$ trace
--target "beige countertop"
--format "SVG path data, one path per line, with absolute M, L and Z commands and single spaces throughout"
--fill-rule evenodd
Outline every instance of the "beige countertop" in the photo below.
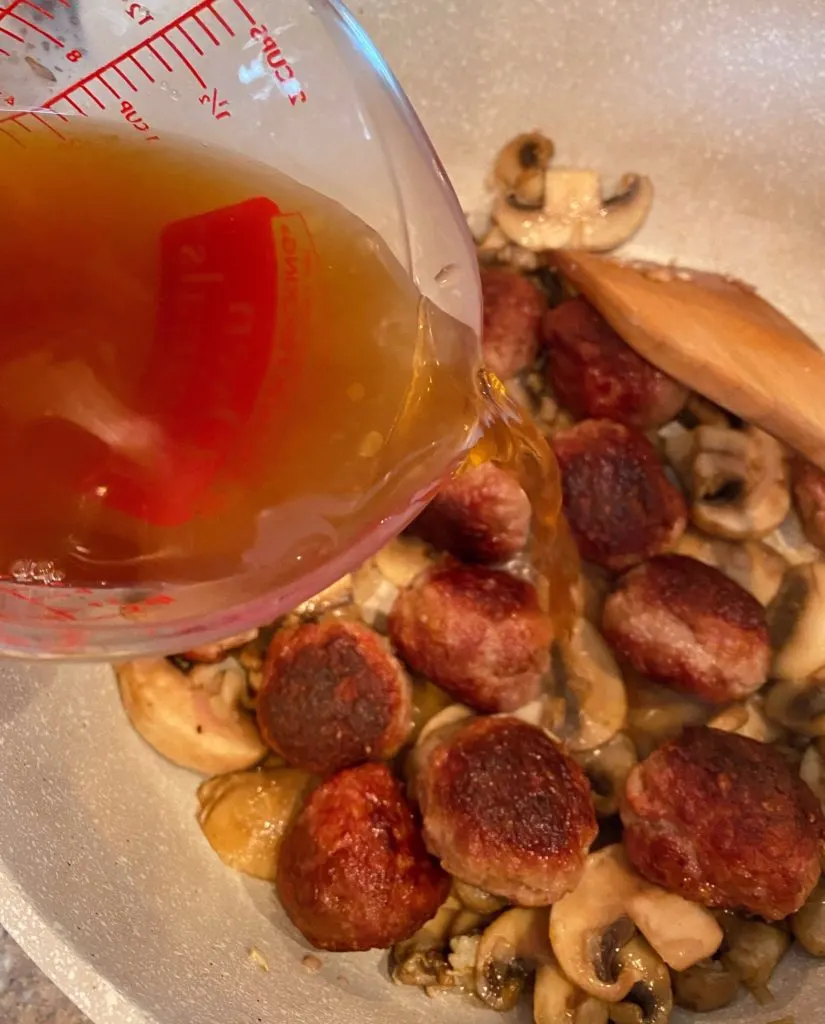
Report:
M 55 987 L 23 953 L 4 930 L 0 927 L 0 1023 L 5 1024 L 90 1024 L 89 1020 Z

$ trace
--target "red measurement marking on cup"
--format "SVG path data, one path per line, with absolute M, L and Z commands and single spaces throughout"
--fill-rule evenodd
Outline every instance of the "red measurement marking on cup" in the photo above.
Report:
M 40 17 L 52 22 L 54 17 L 52 13 L 32 0 L 15 0 L 6 7 L 0 7 L 0 39 L 10 39 L 20 43 L 24 42 L 24 37 L 20 33 L 21 29 L 27 29 L 38 34 L 59 48 L 65 48 L 65 42 L 50 31 L 46 24 L 39 20 Z M 0 51 L 8 56 L 8 51 Z M 38 20 L 33 19 L 38 16 Z
M 72 83 L 69 87 L 47 100 L 37 112 L 23 111 L 0 114 L 0 137 L 25 145 L 25 135 L 32 125 L 61 133 L 53 118 L 38 116 L 49 113 L 67 123 L 71 117 L 86 116 L 113 106 L 122 113 L 124 100 L 134 103 L 135 94 L 167 74 L 185 72 L 198 86 L 197 101 L 206 114 L 219 121 L 232 117 L 228 102 L 204 76 L 207 72 L 200 66 L 201 60 L 236 37 L 246 38 L 255 18 L 240 0 L 202 0 L 196 5 L 101 66 Z M 4 13 L 7 17 L 19 6 L 28 4 L 30 0 L 15 0 L 11 6 L 0 9 L 0 32 Z M 135 8 L 146 12 L 142 5 L 131 4 Z M 158 137 L 146 134 L 147 141 Z
M 0 585 L 0 598 L 10 598 L 36 608 L 48 618 L 63 621 L 75 621 L 76 617 L 73 613 L 61 608 L 56 608 L 50 605 L 47 600 L 39 596 L 36 592 L 23 590 L 14 586 Z

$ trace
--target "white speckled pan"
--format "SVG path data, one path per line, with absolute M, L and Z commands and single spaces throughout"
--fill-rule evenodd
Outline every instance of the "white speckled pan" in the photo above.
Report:
M 823 343 L 825 337 L 825 8 L 820 0 L 562 0 L 365 0 L 357 12 L 407 87 L 469 210 L 484 203 L 481 184 L 492 153 L 513 132 L 540 126 L 557 140 L 560 161 L 601 168 L 610 176 L 633 170 L 651 174 L 659 192 L 654 215 L 635 249 L 643 254 L 732 271 L 753 282 Z M 426 1019 L 431 1024 L 492 1019 L 452 1001 L 430 1002 L 416 992 L 389 986 L 379 956 L 324 956 L 321 972 L 311 975 L 300 963 L 306 947 L 278 913 L 267 886 L 246 881 L 222 867 L 200 836 L 193 819 L 195 778 L 159 760 L 126 725 L 107 669 L 6 666 L 0 673 L 0 918 L 20 943 L 98 1024 L 405 1024 Z M 782 969 L 774 1005 L 763 1010 L 746 1001 L 713 1019 L 718 1022 L 768 1022 L 793 1012 L 799 1022 L 821 1020 L 825 989 L 813 962 L 796 956 Z M 266 974 L 248 958 L 251 946 L 260 950 L 271 969 Z

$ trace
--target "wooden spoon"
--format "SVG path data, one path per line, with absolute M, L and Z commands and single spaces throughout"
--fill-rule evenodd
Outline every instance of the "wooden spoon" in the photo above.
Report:
M 825 355 L 806 334 L 746 285 L 725 276 L 651 264 L 624 263 L 578 251 L 555 251 L 546 257 L 596 308 L 624 340 L 649 361 L 679 381 L 783 441 L 825 470 Z

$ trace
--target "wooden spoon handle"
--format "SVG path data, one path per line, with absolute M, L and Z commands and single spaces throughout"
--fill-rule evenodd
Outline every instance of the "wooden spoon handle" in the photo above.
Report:
M 746 285 L 724 276 L 653 265 L 624 263 L 578 251 L 559 251 L 548 254 L 548 261 L 583 293 L 627 343 L 658 368 L 749 422 L 754 423 L 797 450 L 825 470 L 825 355 L 806 334 Z

